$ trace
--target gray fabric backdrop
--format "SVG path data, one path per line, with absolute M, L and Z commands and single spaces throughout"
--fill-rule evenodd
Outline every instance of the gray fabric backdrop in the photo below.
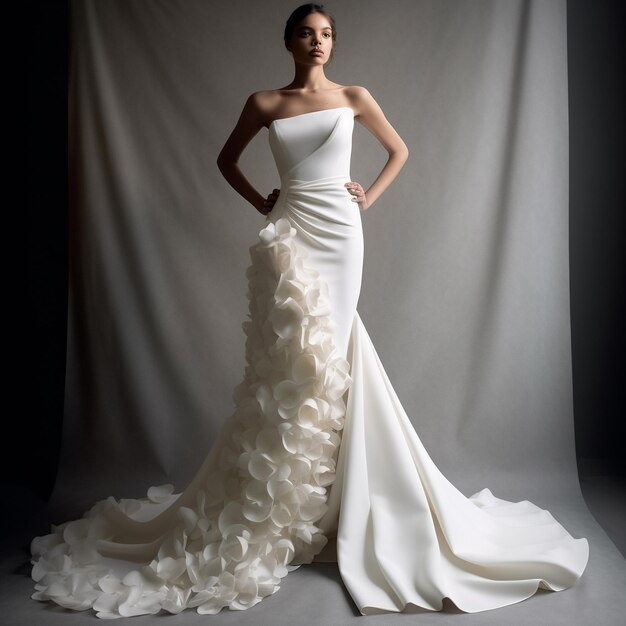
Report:
M 366 243 L 364 278 L 359 310 L 394 385 L 418 433 L 444 473 L 460 487 L 472 491 L 488 486 L 500 497 L 525 497 L 529 484 L 540 479 L 547 493 L 578 492 L 573 435 L 568 282 L 568 171 L 566 38 L 563 2 L 436 2 L 340 2 L 333 8 L 339 25 L 336 57 L 326 73 L 338 83 L 366 85 L 407 144 L 412 155 L 395 183 L 363 217 Z M 140 495 L 150 485 L 169 480 L 182 488 L 201 463 L 222 420 L 232 412 L 232 390 L 242 377 L 244 363 L 245 273 L 249 249 L 265 219 L 231 190 L 214 163 L 250 92 L 289 83 L 293 65 L 282 45 L 282 27 L 294 4 L 280 1 L 269 5 L 246 2 L 81 0 L 72 4 L 71 129 L 72 186 L 70 331 L 62 462 L 55 498 L 84 489 L 89 496 Z M 265 195 L 279 182 L 263 130 L 244 153 L 241 168 Z M 384 149 L 357 123 L 351 176 L 367 187 L 385 162 Z
M 365 268 L 359 311 L 394 386 L 427 450 L 444 474 L 467 495 L 487 486 L 500 498 L 530 500 L 550 510 L 573 535 L 590 538 L 591 565 L 576 588 L 506 609 L 507 623 L 547 623 L 570 623 L 617 623 L 623 613 L 624 562 L 584 506 L 577 481 L 573 431 L 568 274 L 568 135 L 565 1 L 530 0 L 338 1 L 329 6 L 338 21 L 338 46 L 327 76 L 338 83 L 366 85 L 409 147 L 411 157 L 392 186 L 365 215 Z M 243 375 L 248 250 L 265 220 L 224 181 L 214 162 L 250 92 L 286 85 L 292 78 L 292 60 L 281 44 L 284 22 L 297 3 L 187 0 L 74 0 L 71 4 L 72 51 L 70 84 L 71 276 L 66 406 L 61 465 L 50 507 L 56 523 L 79 514 L 99 497 L 142 497 L 149 486 L 171 481 L 179 492 L 193 476 L 210 448 L 219 425 L 232 411 L 232 391 Z M 337 587 L 337 571 L 311 568 L 291 574 L 283 585 L 295 594 L 310 594 L 312 579 L 329 600 L 321 617 L 319 602 L 309 609 L 316 619 L 337 624 L 350 622 L 350 602 Z M 386 152 L 365 129 L 356 123 L 351 177 L 367 187 L 385 162 Z M 240 159 L 244 172 L 265 196 L 279 180 L 263 130 Z M 285 590 L 251 615 L 237 616 L 241 623 L 288 623 L 294 597 Z M 502 610 L 466 622 L 505 624 Z M 273 606 L 285 620 L 270 616 Z

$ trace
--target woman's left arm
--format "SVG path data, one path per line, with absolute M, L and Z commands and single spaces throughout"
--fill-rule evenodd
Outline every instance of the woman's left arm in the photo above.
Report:
M 354 194 L 361 210 L 365 210 L 373 205 L 374 203 L 397 176 L 408 158 L 409 152 L 405 143 L 386 118 L 381 108 L 366 88 L 362 87 L 352 87 L 353 107 L 356 113 L 355 119 L 371 132 L 380 142 L 388 152 L 389 158 L 378 176 L 365 193 L 357 182 L 352 181 L 345 184 L 349 191 Z

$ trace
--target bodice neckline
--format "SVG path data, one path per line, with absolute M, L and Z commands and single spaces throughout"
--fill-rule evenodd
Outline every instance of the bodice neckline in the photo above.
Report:
M 351 110 L 354 114 L 354 110 L 350 107 L 344 106 L 334 107 L 312 111 L 307 112 L 288 117 L 282 118 L 278 118 L 272 121 L 268 127 L 268 130 L 272 128 L 273 125 L 277 122 L 284 121 L 308 115 L 330 111 L 344 109 Z

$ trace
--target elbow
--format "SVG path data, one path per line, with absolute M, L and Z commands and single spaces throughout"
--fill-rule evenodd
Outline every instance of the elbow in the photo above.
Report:
M 219 170 L 223 173 L 224 171 L 228 169 L 228 166 L 230 162 L 224 155 L 221 154 L 217 156 L 216 163 Z
M 221 151 L 216 160 L 216 163 L 221 172 L 225 170 L 225 169 L 229 169 L 237 165 L 239 160 L 233 159 L 231 155 L 222 152 Z
M 390 156 L 392 156 L 403 161 L 403 162 L 407 160 L 409 155 L 409 151 L 407 145 L 401 140 L 393 149 L 389 151 Z

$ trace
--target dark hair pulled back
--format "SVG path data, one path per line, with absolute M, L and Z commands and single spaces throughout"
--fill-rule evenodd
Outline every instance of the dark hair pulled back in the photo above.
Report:
M 332 29 L 332 35 L 333 45 L 329 59 L 329 63 L 333 60 L 336 41 L 336 26 L 335 21 L 331 14 L 326 10 L 323 4 L 307 3 L 296 8 L 289 17 L 286 23 L 284 31 L 284 42 L 287 49 L 293 35 L 296 25 L 308 15 L 312 13 L 320 13 L 327 17 Z

